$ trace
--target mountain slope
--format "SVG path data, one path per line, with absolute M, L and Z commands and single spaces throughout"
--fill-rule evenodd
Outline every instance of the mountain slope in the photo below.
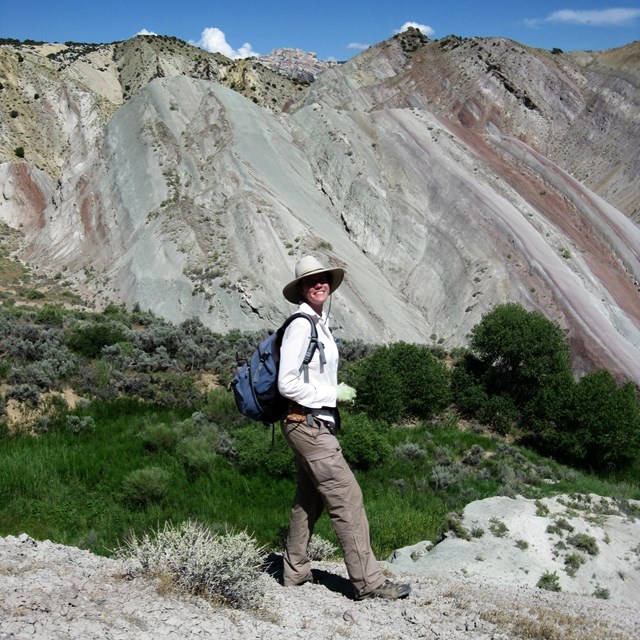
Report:
M 634 221 L 640 209 L 637 179 L 638 43 L 611 52 L 564 54 L 533 50 L 507 40 L 451 37 L 433 42 L 410 30 L 322 73 L 307 89 L 252 60 L 237 64 L 171 39 L 139 38 L 123 43 L 90 47 L 71 62 L 46 56 L 47 46 L 0 46 L 2 116 L 0 131 L 0 218 L 26 235 L 21 257 L 49 273 L 61 272 L 98 305 L 108 300 L 137 303 L 177 322 L 195 315 L 217 331 L 274 327 L 289 310 L 280 293 L 298 255 L 312 251 L 333 265 L 345 264 L 349 273 L 332 309 L 337 335 L 375 341 L 439 341 L 449 347 L 461 344 L 471 327 L 496 303 L 511 300 L 541 311 L 565 327 L 574 350 L 577 373 L 600 365 L 640 382 L 640 231 Z M 23 161 L 14 154 L 20 140 L 25 140 Z

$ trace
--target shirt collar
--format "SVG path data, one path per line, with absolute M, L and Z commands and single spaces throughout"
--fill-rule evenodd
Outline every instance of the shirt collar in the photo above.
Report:
M 324 324 L 328 318 L 325 313 L 323 309 L 322 315 L 318 315 L 316 311 L 314 311 L 312 307 L 306 302 L 301 302 L 299 306 L 299 311 L 306 314 L 316 318 Z

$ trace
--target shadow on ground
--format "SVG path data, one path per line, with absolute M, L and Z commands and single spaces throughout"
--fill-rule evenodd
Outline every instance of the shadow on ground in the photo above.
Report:
M 319 569 L 312 569 L 313 583 L 321 585 L 331 591 L 342 595 L 350 599 L 355 599 L 354 591 L 350 581 L 343 577 L 327 571 Z M 283 558 L 281 554 L 274 553 L 270 553 L 265 562 L 263 570 L 280 584 L 283 584 Z

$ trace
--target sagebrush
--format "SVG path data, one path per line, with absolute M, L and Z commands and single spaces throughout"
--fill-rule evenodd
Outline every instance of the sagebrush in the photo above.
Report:
M 129 569 L 138 570 L 145 574 L 169 577 L 176 588 L 188 593 L 203 595 L 237 608 L 256 608 L 261 604 L 265 589 L 265 575 L 262 571 L 264 552 L 246 532 L 217 534 L 204 524 L 190 520 L 177 525 L 167 523 L 154 534 L 144 534 L 141 539 L 133 535 L 117 550 L 117 557 L 129 562 Z

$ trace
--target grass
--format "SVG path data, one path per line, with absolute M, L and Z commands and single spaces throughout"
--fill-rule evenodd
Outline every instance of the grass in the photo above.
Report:
M 93 407 L 96 430 L 79 436 L 61 431 L 48 432 L 37 437 L 25 436 L 4 437 L 0 442 L 0 533 L 15 535 L 25 531 L 37 538 L 48 538 L 60 543 L 84 546 L 83 541 L 93 538 L 92 551 L 106 555 L 131 531 L 138 533 L 151 529 L 164 521 L 181 521 L 194 518 L 222 528 L 226 525 L 255 532 L 263 540 L 273 541 L 280 527 L 287 521 L 292 491 L 292 481 L 268 481 L 259 475 L 243 475 L 221 457 L 209 477 L 191 481 L 174 456 L 163 450 L 150 453 L 139 436 L 149 422 L 171 424 L 185 416 L 172 411 L 153 409 L 132 403 L 96 403 Z M 151 466 L 165 470 L 171 476 L 166 495 L 157 503 L 151 502 L 138 508 L 125 496 L 126 478 L 132 473 Z
M 64 428 L 65 421 L 61 417 L 59 426 L 37 436 L 4 434 L 0 439 L 0 535 L 27 533 L 33 537 L 86 548 L 107 556 L 132 532 L 139 536 L 165 522 L 179 523 L 193 518 L 218 530 L 228 528 L 247 531 L 259 544 L 276 549 L 288 522 L 290 506 L 295 489 L 293 475 L 268 473 L 265 469 L 270 457 L 271 432 L 254 423 L 238 425 L 229 405 L 233 401 L 229 394 L 213 393 L 203 410 L 212 414 L 216 424 L 230 424 L 229 433 L 236 446 L 248 447 L 247 438 L 253 438 L 252 449 L 262 454 L 263 468 L 258 455 L 250 471 L 233 462 L 243 456 L 213 454 L 204 473 L 193 475 L 182 461 L 176 441 L 195 426 L 184 427 L 192 412 L 166 409 L 128 400 L 92 403 L 81 415 L 93 418 L 95 429 L 75 434 Z M 639 486 L 619 485 L 567 469 L 557 463 L 505 445 L 499 439 L 462 431 L 449 424 L 443 427 L 422 426 L 392 429 L 386 434 L 392 449 L 401 443 L 412 442 L 428 452 L 426 456 L 413 459 L 391 454 L 382 465 L 355 472 L 363 490 L 374 550 L 380 559 L 387 557 L 393 550 L 423 540 L 435 541 L 451 520 L 450 515 L 461 511 L 468 502 L 512 491 L 513 477 L 528 477 L 528 484 L 518 483 L 517 490 L 533 498 L 560 493 L 591 493 L 639 499 Z M 444 469 L 462 468 L 465 455 L 475 444 L 485 450 L 483 461 L 452 475 L 455 481 L 445 487 L 433 482 L 433 467 L 447 459 Z M 337 545 L 328 516 L 322 515 L 315 533 Z M 167 437 L 168 428 L 180 432 L 176 438 Z M 536 481 L 532 468 L 545 470 Z M 543 481 L 551 473 L 554 485 Z M 145 499 L 135 500 L 137 490 Z M 512 472 L 504 474 L 505 464 Z M 151 446 L 149 434 L 155 435 Z
M 502 609 L 491 609 L 480 612 L 481 618 L 498 626 L 502 629 L 509 629 L 515 637 L 531 640 L 628 640 L 628 635 L 617 631 L 602 621 L 590 620 L 547 605 L 540 605 L 526 610 L 516 611 L 507 605 Z

